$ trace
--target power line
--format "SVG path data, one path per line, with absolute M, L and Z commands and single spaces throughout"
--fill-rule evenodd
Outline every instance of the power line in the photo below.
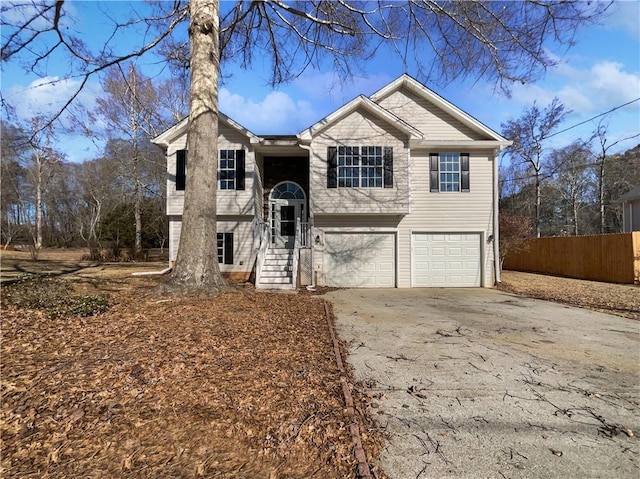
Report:
M 606 115 L 610 113 L 640 100 L 640 97 L 637 98 L 626 103 L 615 107 L 603 113 L 597 115 L 591 118 L 559 131 L 547 136 L 547 138 L 550 138 L 582 125 L 591 121 L 595 119 Z

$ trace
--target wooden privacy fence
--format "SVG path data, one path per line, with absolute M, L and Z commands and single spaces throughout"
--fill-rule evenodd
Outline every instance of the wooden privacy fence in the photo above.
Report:
M 532 239 L 527 250 L 507 254 L 503 265 L 504 269 L 519 271 L 536 272 L 590 280 L 618 283 L 629 283 L 640 282 L 640 232 L 629 233 L 571 237 L 549 237 Z

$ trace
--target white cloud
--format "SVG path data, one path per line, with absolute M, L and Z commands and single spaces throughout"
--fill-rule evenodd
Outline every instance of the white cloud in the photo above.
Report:
M 368 96 L 389 83 L 393 78 L 384 73 L 367 76 L 354 76 L 350 78 L 343 78 L 336 72 L 321 73 L 319 72 L 313 72 L 302 76 L 294 82 L 294 86 L 303 93 L 315 99 L 322 99 L 328 102 L 333 106 L 332 110 L 346 103 L 361 94 Z
M 640 75 L 637 73 L 629 73 L 624 71 L 625 67 L 622 63 L 604 61 L 593 66 L 587 79 L 587 83 L 588 89 L 593 91 L 597 96 L 595 100 L 596 105 L 611 106 L 624 103 L 640 96 Z
M 617 1 L 610 8 L 611 12 L 605 21 L 605 25 L 613 29 L 621 29 L 627 32 L 631 37 L 633 39 L 637 41 L 640 39 L 640 4 L 637 0 Z
M 513 99 L 523 105 L 529 106 L 535 101 L 540 105 L 547 105 L 556 96 L 564 103 L 566 107 L 578 114 L 597 114 L 614 107 L 635 99 L 640 96 L 640 74 L 625 72 L 625 64 L 604 60 L 597 63 L 587 69 L 579 69 L 565 64 L 560 66 L 552 72 L 556 77 L 543 86 L 536 84 L 515 85 L 513 89 Z M 554 88 L 550 84 L 564 85 Z M 640 107 L 640 102 L 634 104 L 636 108 Z
M 219 93 L 219 103 L 221 111 L 245 127 L 257 134 L 293 134 L 299 132 L 319 119 L 318 115 L 309 102 L 301 100 L 295 101 L 286 93 L 279 91 L 272 92 L 266 95 L 262 100 L 256 101 L 231 92 L 227 88 L 222 88 Z
M 6 99 L 10 105 L 14 107 L 19 120 L 26 121 L 36 116 L 42 116 L 49 117 L 58 113 L 78 90 L 81 84 L 78 80 L 68 79 L 62 79 L 58 77 L 45 77 L 32 81 L 27 87 L 16 86 L 11 88 Z M 87 83 L 74 101 L 74 105 L 81 106 L 87 109 L 93 109 L 95 105 L 95 99 L 100 89 L 99 85 L 94 83 Z M 61 117 L 62 123 L 68 123 L 70 112 L 65 112 Z
M 90 110 L 94 109 L 96 96 L 100 93 L 100 86 L 96 83 L 87 83 L 74 101 L 71 107 L 64 111 L 60 117 L 61 129 L 57 128 L 59 142 L 54 146 L 64 153 L 69 161 L 77 162 L 96 157 L 104 146 L 102 135 L 95 135 L 104 128 L 100 123 L 89 125 L 86 119 L 86 115 L 80 113 L 80 107 Z M 57 114 L 77 91 L 80 86 L 80 81 L 50 76 L 37 79 L 26 86 L 14 86 L 8 89 L 5 99 L 12 108 L 16 115 L 16 123 L 21 123 L 28 126 L 31 119 L 38 116 L 48 119 Z M 75 124 L 72 118 L 82 122 L 83 129 Z M 91 135 L 85 136 L 85 128 Z
M 3 22 L 10 27 L 12 25 L 23 25 L 29 22 L 29 32 L 50 28 L 53 22 L 54 9 L 49 9 L 46 15 L 42 15 L 43 9 L 31 4 L 26 4 L 22 5 L 18 4 L 10 7 L 3 8 L 2 14 Z M 70 25 L 65 25 L 63 26 L 67 27 Z

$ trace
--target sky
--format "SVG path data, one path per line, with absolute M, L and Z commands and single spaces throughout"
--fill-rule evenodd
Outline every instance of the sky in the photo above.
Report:
M 549 69 L 541 80 L 531 83 L 513 85 L 510 98 L 497 90 L 494 84 L 478 81 L 453 81 L 446 85 L 427 84 L 431 89 L 499 133 L 503 122 L 517 118 L 535 102 L 544 108 L 556 95 L 571 112 L 560 126 L 559 131 L 586 122 L 582 125 L 550 138 L 548 148 L 559 148 L 578 138 L 587 138 L 594 129 L 599 119 L 589 119 L 630 102 L 607 116 L 609 144 L 640 132 L 640 0 L 616 2 L 601 23 L 579 32 L 574 47 L 568 50 L 551 50 L 559 64 Z M 256 134 L 295 134 L 310 126 L 359 94 L 370 95 L 405 72 L 402 64 L 381 56 L 367 63 L 363 71 L 351 79 L 343 80 L 333 71 L 308 71 L 294 81 L 275 90 L 268 86 L 266 74 L 258 64 L 248 71 L 229 66 L 223 73 L 228 76 L 221 87 L 219 97 L 220 110 Z M 55 82 L 66 76 L 68 69 L 66 59 L 53 56 L 43 65 L 38 74 L 26 73 L 17 63 L 2 64 L 0 88 L 3 100 L 13 105 L 18 119 L 25 120 L 35 115 L 50 113 L 67 99 L 78 83 L 78 78 Z M 69 1 L 64 4 L 70 9 L 66 27 L 82 34 L 84 40 L 92 47 L 100 47 L 112 18 L 145 7 L 142 2 L 111 2 Z M 65 152 L 68 160 L 78 162 L 98 157 L 104 145 L 103 138 L 88 138 L 76 133 L 59 133 L 57 147 Z M 87 85 L 77 99 L 89 108 L 95 107 L 95 98 L 100 92 L 99 78 L 94 78 Z M 168 70 L 153 57 L 137 61 L 144 73 L 155 78 L 168 74 Z M 145 39 L 139 35 L 121 38 L 115 43 L 127 49 L 133 41 Z M 640 143 L 639 138 L 618 144 L 611 152 L 623 151 Z M 88 126 L 96 132 L 100 125 Z

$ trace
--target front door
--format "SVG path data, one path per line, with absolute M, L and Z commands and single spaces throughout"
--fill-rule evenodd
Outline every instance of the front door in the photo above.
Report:
M 305 201 L 296 199 L 277 199 L 271 201 L 271 217 L 272 239 L 274 248 L 285 248 L 290 249 L 294 248 L 296 225 L 296 218 L 304 219 L 304 207 Z

